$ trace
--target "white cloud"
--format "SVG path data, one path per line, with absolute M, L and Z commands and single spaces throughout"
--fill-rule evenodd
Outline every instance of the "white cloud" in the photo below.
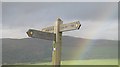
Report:
M 2 29 L 2 37 L 5 38 L 23 38 L 27 37 L 26 32 L 27 30 L 23 28 L 18 28 L 16 29 Z
M 80 30 L 74 32 L 70 31 L 72 32 L 67 32 L 63 34 L 66 35 L 72 36 L 85 38 L 92 39 L 107 39 L 114 40 L 118 40 L 118 21 L 116 20 L 112 21 L 81 21 L 82 26 L 81 26 Z
M 71 36 L 84 38 L 93 39 L 105 39 L 114 40 L 118 40 L 118 22 L 114 20 L 115 21 L 98 21 L 100 22 L 96 21 L 81 21 L 82 26 L 81 27 L 79 30 L 71 31 L 62 33 L 64 34 L 62 35 L 66 35 Z M 7 38 L 24 38 L 28 37 L 26 33 L 26 31 L 31 27 L 26 28 L 28 27 L 21 27 L 23 28 L 9 29 L 2 29 L 2 37 Z M 40 29 L 37 27 L 33 29 L 38 29 L 36 30 Z M 66 20 L 65 22 L 67 22 Z

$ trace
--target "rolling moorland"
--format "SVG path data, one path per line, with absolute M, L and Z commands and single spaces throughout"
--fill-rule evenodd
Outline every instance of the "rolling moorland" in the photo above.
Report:
M 51 62 L 52 52 L 52 41 L 50 41 L 39 39 L 32 38 L 16 39 L 4 38 L 4 39 L 0 39 L 1 40 L 2 40 L 2 64 L 16 64 L 23 63 L 28 64 L 26 63 L 31 64 L 35 64 L 39 62 L 39 63 L 43 63 L 43 64 L 47 62 Z M 79 38 L 67 36 L 63 36 L 62 41 L 62 61 L 64 62 L 68 61 L 66 62 L 71 62 L 71 60 L 76 61 L 76 60 L 80 62 L 82 62 L 78 60 L 89 60 L 88 63 L 91 60 L 102 59 L 106 60 L 105 59 L 109 61 L 109 59 L 118 59 L 118 41 L 113 40 L 109 40 L 99 39 L 95 40 Z M 91 49 L 92 50 L 90 50 L 83 55 L 85 56 L 74 56 L 73 58 L 73 54 L 79 50 L 77 49 L 85 49 L 84 45 L 85 46 L 87 46 L 90 44 L 84 44 L 87 43 L 93 42 L 91 46 L 90 45 Z M 113 60 L 112 62 L 114 62 Z

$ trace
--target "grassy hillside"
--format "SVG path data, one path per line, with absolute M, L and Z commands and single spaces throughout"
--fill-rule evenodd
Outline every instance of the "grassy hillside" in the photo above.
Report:
M 5 38 L 7 39 L 2 39 L 2 58 L 3 64 L 7 64 L 24 63 L 33 63 L 31 64 L 39 62 L 41 63 L 42 62 L 49 62 L 51 61 L 52 49 L 52 42 L 50 41 L 39 39 L 30 38 L 20 39 L 11 39 Z M 95 40 L 79 38 L 67 36 L 64 36 L 62 39 L 62 60 L 86 60 L 103 59 L 117 59 L 118 57 L 117 53 L 118 49 L 118 41 L 112 40 Z M 87 51 L 84 52 L 80 49 L 83 49 Z M 81 50 L 83 53 L 81 56 Z M 90 48 L 86 48 L 89 46 L 90 46 Z

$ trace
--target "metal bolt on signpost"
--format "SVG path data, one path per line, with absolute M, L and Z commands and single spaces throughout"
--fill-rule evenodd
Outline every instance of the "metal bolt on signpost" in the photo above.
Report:
M 43 28 L 42 31 L 31 29 L 30 29 L 25 33 L 27 33 L 29 37 L 42 39 L 49 40 L 53 41 L 53 46 L 52 59 L 52 63 L 54 67 L 60 67 L 61 61 L 61 54 L 62 40 L 62 32 L 66 32 L 67 31 L 79 29 L 81 25 L 79 21 L 73 22 L 67 24 L 63 24 L 63 21 L 59 18 L 58 18 L 55 23 L 55 26 L 47 27 L 48 28 Z

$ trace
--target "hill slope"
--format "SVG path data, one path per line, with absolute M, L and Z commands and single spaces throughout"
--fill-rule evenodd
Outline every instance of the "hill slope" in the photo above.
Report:
M 6 39 L 2 39 L 2 58 L 3 64 L 5 63 L 9 64 L 20 63 L 24 63 L 28 62 L 32 63 L 41 62 L 47 61 L 47 62 L 51 61 L 52 47 L 52 42 L 50 41 L 39 39 L 30 38 L 20 39 L 14 39 L 4 38 Z M 85 39 L 73 37 L 68 36 L 64 36 L 62 39 L 62 60 L 77 60 L 81 59 L 85 60 L 86 58 L 86 60 L 91 59 L 115 59 L 119 56 L 117 54 L 118 48 L 118 41 L 108 40 L 95 40 Z M 85 49 L 88 51 L 84 52 L 82 55 L 78 55 L 75 53 L 78 53 L 83 50 L 78 50 L 80 49 Z M 87 50 L 88 49 L 87 46 L 90 46 L 90 50 Z

